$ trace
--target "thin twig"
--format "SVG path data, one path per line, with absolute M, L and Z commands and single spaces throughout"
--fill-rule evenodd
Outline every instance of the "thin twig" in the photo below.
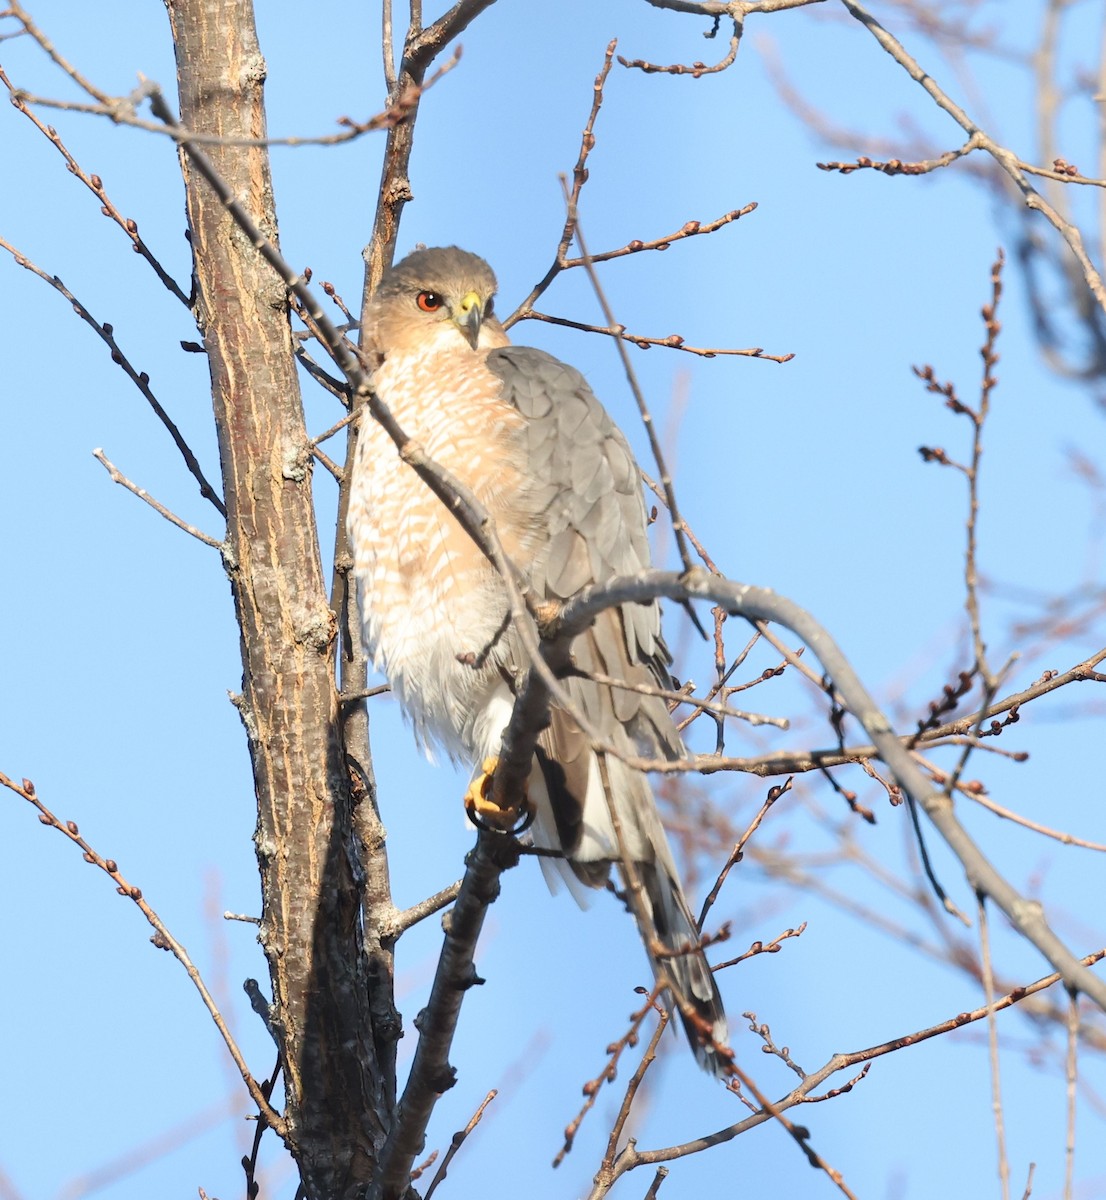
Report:
M 688 221 L 674 233 L 646 241 L 634 239 L 622 247 L 609 251 L 596 253 L 590 256 L 590 261 L 596 264 L 645 251 L 666 251 L 675 242 L 699 235 L 712 233 L 726 225 L 752 213 L 758 206 L 756 202 L 752 202 L 739 209 L 731 210 L 715 220 L 704 223 L 696 220 Z M 565 258 L 561 265 L 563 270 L 567 270 L 585 266 L 588 260 L 583 257 Z
M 587 160 L 596 143 L 594 128 L 604 97 L 604 89 L 611 67 L 617 40 L 613 38 L 606 47 L 603 64 L 594 81 L 592 105 L 582 135 L 577 161 L 573 169 L 573 179 L 565 221 L 552 263 L 541 280 L 536 283 L 530 293 L 503 323 L 506 329 L 532 313 L 534 303 L 548 288 L 556 277 L 565 269 L 568 248 L 575 233 L 575 221 L 580 194 L 589 176 Z
M 616 1077 L 618 1065 L 624 1052 L 638 1044 L 641 1026 L 649 1012 L 654 1012 L 662 1019 L 649 1044 L 655 1049 L 654 1043 L 658 1041 L 667 1020 L 665 1010 L 657 1003 L 661 989 L 658 983 L 646 996 L 643 1006 L 631 1014 L 630 1026 L 622 1036 L 607 1047 L 608 1058 L 598 1075 L 583 1085 L 584 1103 L 565 1129 L 563 1146 L 553 1160 L 552 1167 L 559 1167 L 571 1151 L 582 1122 L 595 1105 L 601 1093 L 604 1083 L 612 1083 Z M 613 1162 L 613 1152 L 608 1144 L 608 1152 Z
M 791 788 L 792 779 L 790 777 L 781 785 L 771 787 L 756 814 L 737 842 L 720 871 L 715 882 L 703 903 L 697 923 L 698 931 L 702 931 L 706 917 L 716 901 L 721 889 L 733 867 L 742 860 L 745 847 L 749 840 L 759 827 L 770 809 L 779 798 Z
M 774 954 L 780 952 L 785 941 L 801 937 L 805 932 L 809 923 L 805 921 L 796 926 L 787 928 L 769 942 L 758 940 L 754 941 L 746 951 L 732 959 L 719 962 L 712 967 L 713 971 L 718 972 L 726 969 L 763 954 Z
M 138 107 L 160 90 L 156 82 L 145 80 L 127 96 L 108 97 L 97 103 L 83 103 L 56 99 L 31 93 L 24 89 L 13 89 L 12 103 L 106 117 L 115 123 L 198 145 L 215 145 L 241 147 L 290 148 L 333 146 L 353 141 L 369 133 L 390 129 L 410 119 L 422 95 L 457 65 L 462 55 L 459 46 L 450 58 L 432 75 L 420 84 L 408 84 L 386 109 L 366 119 L 357 121 L 345 116 L 335 119 L 342 131 L 330 134 L 271 137 L 235 137 L 191 131 L 182 126 L 170 127 L 159 121 L 148 121 L 137 116 Z M 485 0 L 485 6 L 495 1 Z
M 657 1005 L 656 992 L 650 995 L 650 1006 L 657 1011 L 658 1018 L 657 1023 L 638 1064 L 627 1083 L 619 1110 L 613 1123 L 600 1169 L 596 1178 L 615 1169 L 618 1147 L 631 1113 L 633 1104 L 646 1074 L 655 1060 L 658 1047 L 669 1020 L 668 1012 Z M 628 1145 L 633 1146 L 633 1138 Z
M 284 1120 L 272 1107 L 262 1085 L 253 1077 L 215 1001 L 183 945 L 175 939 L 158 915 L 144 898 L 141 889 L 127 881 L 113 859 L 102 857 L 81 835 L 76 821 L 61 821 L 39 798 L 31 781 L 25 778 L 20 786 L 0 771 L 0 784 L 23 798 L 38 811 L 40 822 L 57 830 L 82 851 L 85 861 L 98 867 L 112 879 L 119 894 L 133 901 L 154 930 L 153 944 L 158 948 L 170 951 L 187 972 L 217 1028 L 262 1118 L 283 1139 L 288 1133 Z
M 654 346 L 677 350 L 705 358 L 712 358 L 720 356 L 738 356 L 764 360 L 782 364 L 790 361 L 795 357 L 793 352 L 777 355 L 771 354 L 759 347 L 741 348 L 688 346 L 680 334 L 671 334 L 664 337 L 652 337 L 629 332 L 625 327 L 610 320 L 606 327 L 548 314 L 532 309 L 518 319 L 531 319 L 581 331 L 609 336 L 620 343 L 629 342 L 641 349 L 648 349 Z
M 102 104 L 108 104 L 112 100 L 109 96 L 98 89 L 58 52 L 52 43 L 31 19 L 19 0 L 8 0 L 7 11 L 20 22 L 27 33 L 59 68 L 66 75 L 82 90 Z
M 741 720 L 753 726 L 767 725 L 786 730 L 790 724 L 787 718 L 777 717 L 735 709 L 726 704 L 697 696 L 690 692 L 661 688 L 653 685 L 632 683 L 604 673 L 573 668 L 570 673 L 576 677 L 585 678 L 603 686 L 664 699 L 676 706 L 687 705 L 699 711 Z

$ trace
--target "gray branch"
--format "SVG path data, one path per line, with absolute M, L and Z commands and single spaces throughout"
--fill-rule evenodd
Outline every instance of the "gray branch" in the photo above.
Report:
M 682 601 L 700 599 L 721 605 L 732 615 L 778 623 L 800 636 L 818 658 L 850 712 L 859 721 L 902 788 L 927 815 L 963 867 L 968 883 L 976 893 L 991 898 L 1026 939 L 1036 946 L 1068 986 L 1085 994 L 1106 1012 L 1106 983 L 1080 963 L 1049 926 L 1041 904 L 1020 894 L 989 861 L 958 820 L 950 797 L 930 784 L 829 633 L 798 605 L 768 589 L 733 582 L 699 569 L 686 574 L 652 571 L 587 588 L 563 606 L 557 633 L 570 637 L 586 628 L 602 610 L 622 604 L 664 598 Z

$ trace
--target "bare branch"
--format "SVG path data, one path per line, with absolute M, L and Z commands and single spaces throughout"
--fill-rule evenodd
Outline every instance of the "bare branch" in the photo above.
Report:
M 191 299 L 161 265 L 139 234 L 137 222 L 130 218 L 124 218 L 107 194 L 100 176 L 86 173 L 62 141 L 56 129 L 43 123 L 29 107 L 26 101 L 10 81 L 4 70 L 0 66 L 0 81 L 9 91 L 14 107 L 29 119 L 35 126 L 55 147 L 65 160 L 69 172 L 84 183 L 100 202 L 102 214 L 114 221 L 128 236 L 134 250 L 144 258 L 164 286 L 187 307 L 191 308 Z
M 771 1105 L 771 1111 L 764 1106 L 742 1120 L 705 1136 L 677 1145 L 651 1151 L 639 1151 L 632 1143 L 619 1156 L 609 1176 L 603 1176 L 604 1188 L 600 1189 L 598 1175 L 596 1188 L 590 1193 L 589 1200 L 605 1195 L 617 1178 L 638 1166 L 669 1161 L 724 1144 L 792 1107 L 816 1098 L 811 1094 L 833 1075 L 971 1024 L 1003 1010 L 1060 982 L 1061 974 L 1054 973 L 1025 986 L 1018 987 L 993 1002 L 968 1012 L 961 1012 L 941 1023 L 856 1052 L 834 1054 L 821 1068 L 806 1076 L 798 1086 Z M 1106 947 L 1081 959 L 1081 966 L 1087 968 L 1106 958 Z M 837 1095 L 851 1086 L 851 1082 L 844 1088 L 836 1089 Z
M 408 929 L 454 902 L 459 894 L 463 880 L 459 880 L 420 902 L 404 910 L 397 910 L 387 931 L 389 936 L 396 939 Z
M 667 1021 L 667 1013 L 658 1003 L 661 986 L 657 985 L 645 995 L 643 1006 L 631 1014 L 631 1022 L 627 1032 L 607 1047 L 608 1059 L 598 1075 L 583 1085 L 584 1103 L 565 1130 L 563 1146 L 552 1161 L 553 1168 L 560 1166 L 571 1151 L 576 1137 L 583 1120 L 596 1104 L 604 1083 L 613 1083 L 621 1057 L 627 1049 L 635 1047 L 639 1041 L 641 1025 L 651 1011 L 657 1014 L 659 1022 L 648 1045 L 645 1056 L 650 1061 Z M 614 1152 L 609 1142 L 607 1158 L 613 1163 Z M 611 1133 L 617 1146 L 616 1131 L 622 1127 L 616 1119 L 615 1130 Z M 621 1111 L 629 1112 L 625 1102 Z
M 715 883 L 704 901 L 696 926 L 701 932 L 707 915 L 717 899 L 721 889 L 733 867 L 741 861 L 746 844 L 759 827 L 769 810 L 780 797 L 791 789 L 791 781 L 790 777 L 781 785 L 770 788 L 757 813 L 735 845 L 719 873 Z
M 509 329 L 518 321 L 532 313 L 534 303 L 548 288 L 556 277 L 566 268 L 568 248 L 575 234 L 575 222 L 580 194 L 589 176 L 587 160 L 596 143 L 594 128 L 604 97 L 604 89 L 611 67 L 617 41 L 613 38 L 606 47 L 603 65 L 594 80 L 592 105 L 582 135 L 577 161 L 573 169 L 573 180 L 566 212 L 566 218 L 553 260 L 546 273 L 512 314 L 503 321 L 504 328 Z
M 599 611 L 618 604 L 661 597 L 683 601 L 706 599 L 722 605 L 731 613 L 751 619 L 774 621 L 799 634 L 819 659 L 848 708 L 865 729 L 901 786 L 927 815 L 961 863 L 972 889 L 992 897 L 1017 928 L 1061 973 L 1066 982 L 1089 996 L 1106 1011 L 1106 982 L 1086 970 L 1049 927 L 1039 902 L 1027 900 L 995 869 L 960 823 L 947 796 L 933 789 L 828 633 L 796 604 L 768 590 L 722 580 L 697 569 L 682 576 L 656 571 L 613 579 L 602 586 L 586 588 L 562 608 L 560 634 L 582 631 Z
M 428 1004 L 416 1020 L 419 1039 L 409 1077 L 380 1157 L 375 1179 L 369 1194 L 371 1200 L 400 1200 L 406 1193 L 415 1156 L 421 1151 L 429 1118 L 440 1094 L 454 1085 L 455 1073 L 447 1061 L 464 994 L 473 985 L 482 982 L 474 971 L 473 956 L 488 905 L 498 897 L 500 873 L 518 863 L 518 853 L 513 839 L 495 833 L 481 832 L 467 860 L 466 871 L 451 912 L 443 920 L 445 938 Z
M 452 57 L 422 84 L 410 84 L 401 91 L 388 108 L 366 119 L 356 121 L 343 115 L 335 121 L 342 127 L 342 132 L 319 135 L 296 135 L 263 138 L 244 136 L 219 135 L 190 130 L 178 124 L 175 128 L 137 117 L 138 108 L 161 89 L 156 82 L 145 80 L 129 96 L 111 97 L 100 103 L 83 103 L 59 100 L 31 93 L 24 89 L 12 88 L 12 101 L 17 107 L 34 106 L 109 118 L 112 122 L 198 145 L 250 148 L 335 146 L 358 139 L 368 133 L 392 129 L 409 119 L 423 93 L 455 67 L 460 60 L 461 52 L 459 47 Z
M 112 359 L 136 386 L 168 432 L 181 454 L 189 470 L 200 486 L 200 494 L 214 505 L 224 518 L 227 514 L 227 509 L 221 497 L 205 476 L 194 454 L 177 427 L 152 391 L 148 375 L 135 369 L 119 347 L 115 339 L 113 327 L 108 323 L 100 324 L 57 276 L 50 276 L 0 236 L 0 248 L 7 250 L 18 264 L 49 284 L 71 304 L 74 310 L 97 334 L 110 349 Z
M 731 210 L 715 220 L 705 223 L 694 220 L 688 221 L 678 230 L 671 234 L 646 241 L 634 239 L 622 247 L 609 251 L 592 254 L 589 261 L 596 264 L 647 251 L 666 251 L 674 243 L 691 237 L 712 233 L 756 210 L 758 206 L 755 201 L 739 209 Z M 585 266 L 587 260 L 583 257 L 564 259 L 561 265 L 564 271 Z

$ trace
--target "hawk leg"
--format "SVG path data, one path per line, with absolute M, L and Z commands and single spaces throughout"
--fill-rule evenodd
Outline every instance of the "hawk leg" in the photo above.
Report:
M 535 809 L 524 792 L 519 805 L 503 809 L 492 800 L 493 777 L 498 764 L 498 757 L 491 756 L 484 759 L 480 769 L 469 784 L 464 797 L 464 806 L 469 819 L 481 830 L 518 836 L 531 826 L 535 817 Z

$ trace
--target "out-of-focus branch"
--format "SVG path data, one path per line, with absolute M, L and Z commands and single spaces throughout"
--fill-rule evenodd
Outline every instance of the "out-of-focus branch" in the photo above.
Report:
M 981 948 L 980 953 L 981 973 L 987 1013 L 987 1037 L 991 1077 L 992 1109 L 995 1129 L 1000 1185 L 1003 1200 L 1009 1200 L 1009 1162 L 1006 1149 L 1005 1125 L 1002 1101 L 1001 1079 L 996 1012 L 994 1001 L 994 978 L 991 960 L 989 923 L 985 898 L 981 894 L 977 898 L 977 919 Z
M 867 9 L 855 0 L 840 0 L 848 12 L 868 30 L 878 43 L 927 93 L 938 107 L 947 113 L 974 140 L 978 147 L 989 154 L 1017 187 L 1027 208 L 1037 211 L 1060 233 L 1079 263 L 1084 281 L 1101 309 L 1106 313 L 1106 286 L 1088 254 L 1079 228 L 1070 222 L 1031 185 L 1015 154 L 985 133 L 970 116 L 946 94 L 936 81 L 876 19 Z

